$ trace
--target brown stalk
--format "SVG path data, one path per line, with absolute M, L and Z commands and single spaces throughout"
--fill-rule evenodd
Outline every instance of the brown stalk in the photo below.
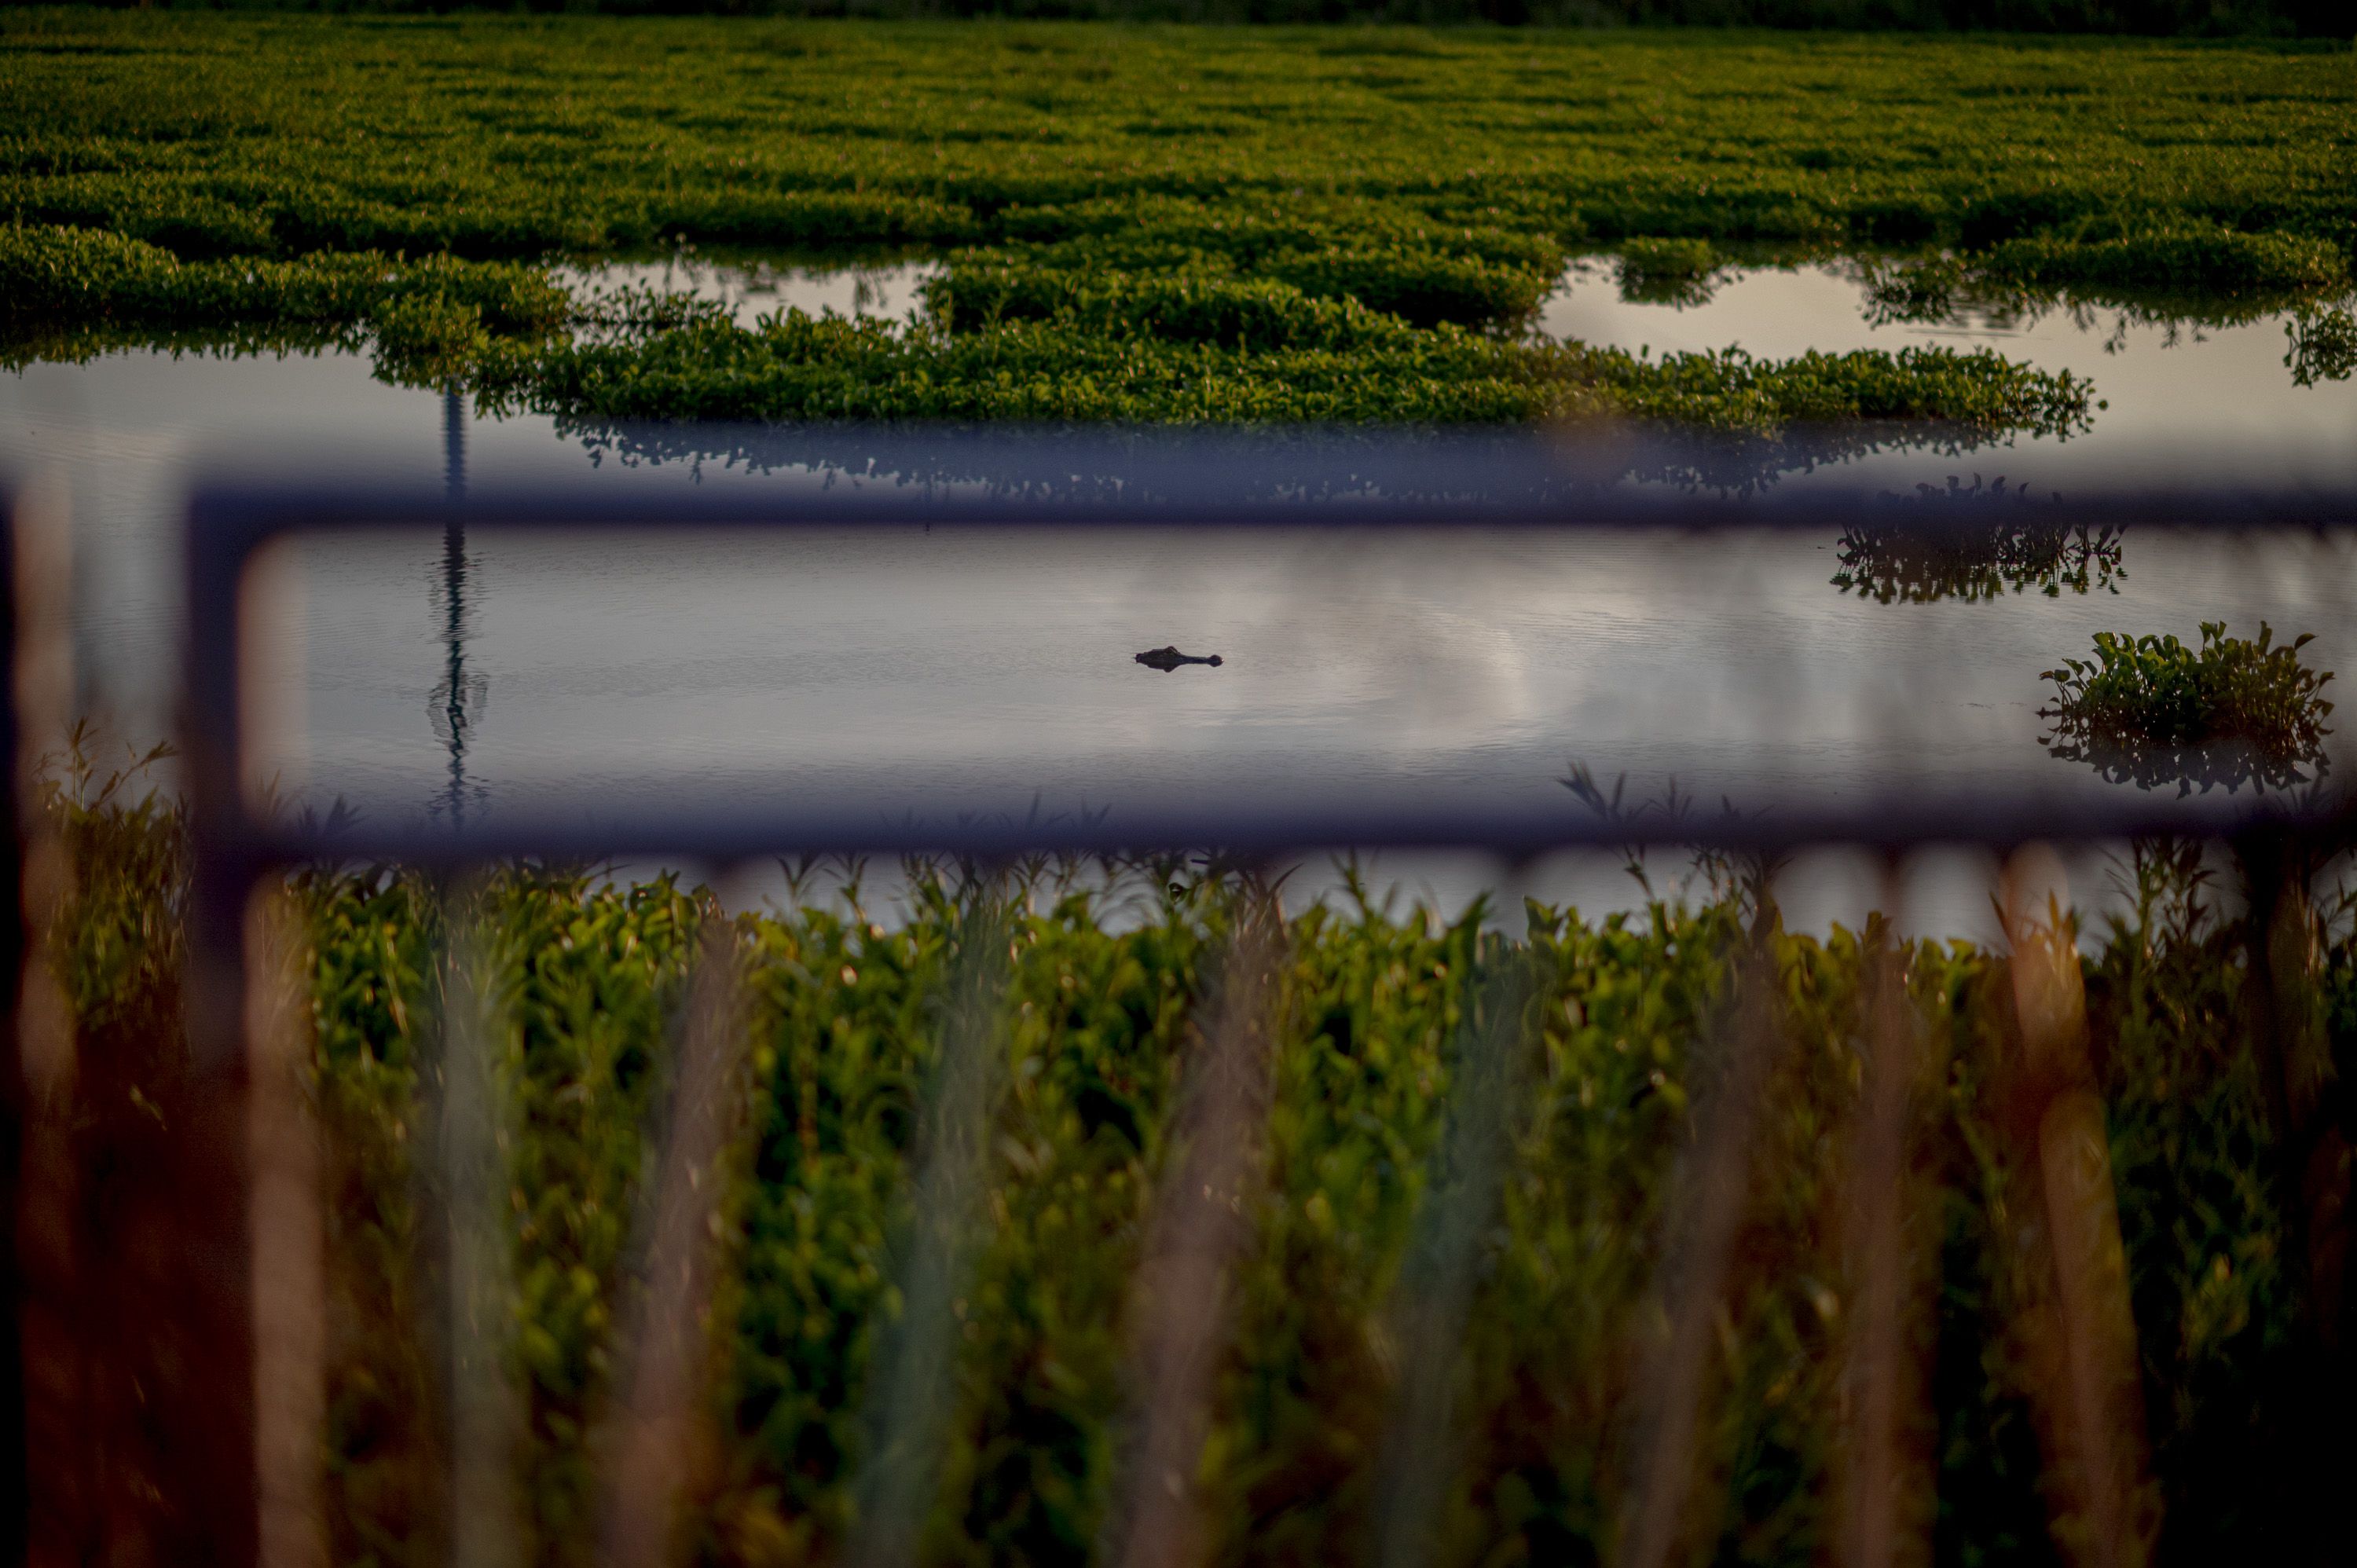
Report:
M 2044 1225 L 2047 1259 L 2029 1261 L 2034 1273 L 2028 1306 L 2033 1361 L 2040 1369 L 2028 1390 L 2046 1440 L 2055 1541 L 2068 1559 L 2093 1568 L 2141 1568 L 2150 1558 L 2158 1523 L 2157 1498 L 2144 1480 L 2145 1431 L 2136 1334 L 2111 1170 L 2104 1112 L 2088 1058 L 2083 977 L 2073 931 L 2054 905 L 2041 922 L 2022 895 L 2037 864 L 2027 851 L 2007 865 L 2005 900 L 2014 1004 L 2021 1047 L 2011 1122 Z
M 1923 1056 L 1920 1023 L 1907 990 L 1906 961 L 1886 930 L 1868 956 L 1867 1049 L 1862 1092 L 1853 1116 L 1843 1229 L 1849 1294 L 1835 1561 L 1844 1568 L 1884 1568 L 1929 1561 L 1928 1511 L 1932 1494 L 1921 1365 L 1912 1342 L 1920 1322 L 1918 1282 L 1925 1251 L 1911 1201 L 1908 1137 Z
M 1265 1124 L 1272 1091 L 1286 946 L 1283 917 L 1273 892 L 1254 878 L 1242 894 L 1216 995 L 1176 1125 L 1176 1145 L 1148 1222 L 1146 1250 L 1133 1283 L 1131 1365 L 1138 1405 L 1118 1504 L 1108 1520 L 1106 1559 L 1137 1568 L 1189 1568 L 1205 1561 L 1207 1545 L 1197 1475 L 1232 1322 L 1231 1280 L 1254 1238 L 1253 1207 L 1265 1176 Z
M 255 1460 L 258 1494 L 257 1538 L 261 1568 L 323 1568 L 328 1558 L 323 1506 L 327 1348 L 325 1242 L 318 1132 L 304 1093 L 303 1070 L 311 1055 L 296 916 L 281 891 L 261 886 L 249 902 L 247 1016 L 250 1086 L 247 1102 L 255 1386 Z

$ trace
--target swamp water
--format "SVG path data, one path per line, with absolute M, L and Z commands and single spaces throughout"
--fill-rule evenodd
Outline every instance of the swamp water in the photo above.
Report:
M 406 536 L 294 546 L 264 636 L 276 657 L 265 768 L 301 796 L 397 815 L 628 806 L 787 789 L 872 800 L 879 810 L 1103 810 L 1149 799 L 1407 795 L 1445 803 L 1575 802 L 1558 781 L 1573 760 L 1648 796 L 1674 779 L 1704 800 L 1836 801 L 2001 785 L 2063 801 L 2127 788 L 2041 749 L 2042 671 L 2106 631 L 2178 633 L 2222 618 L 2234 634 L 2318 632 L 2311 663 L 2357 671 L 2357 537 L 2239 540 L 2133 530 L 2080 592 L 1886 606 L 1842 590 L 1836 533 L 1688 539 L 1488 532 L 1347 544 L 1297 537 L 928 533 L 913 527 L 767 541 Z M 0 467 L 63 481 L 74 515 L 82 697 L 133 734 L 164 729 L 176 675 L 178 514 L 188 474 L 210 461 L 264 462 L 346 484 L 579 479 L 585 469 L 654 498 L 685 486 L 813 487 L 832 480 L 820 466 L 582 443 L 544 418 L 478 419 L 460 400 L 378 383 L 361 354 L 222 359 L 132 351 L 0 379 Z M 1840 267 L 1739 273 L 1686 307 L 1625 301 L 1607 271 L 1577 266 L 1544 313 L 1540 329 L 1652 352 L 1740 345 L 1761 357 L 1925 342 L 1978 348 L 2091 377 L 2107 403 L 2083 436 L 2007 440 L 1960 454 L 1895 447 L 1838 460 L 1830 477 L 1899 490 L 1999 478 L 2039 497 L 2099 482 L 2170 478 L 2278 487 L 2357 483 L 2357 383 L 2293 384 L 2282 317 L 2215 328 L 2139 324 L 2105 310 L 1871 326 L 1860 284 Z M 852 274 L 616 269 L 597 280 L 696 287 L 745 317 L 789 304 L 906 317 L 922 263 Z M 1226 662 L 1161 673 L 1130 657 L 1167 642 Z M 2326 743 L 2338 779 L 2356 761 L 2339 734 Z

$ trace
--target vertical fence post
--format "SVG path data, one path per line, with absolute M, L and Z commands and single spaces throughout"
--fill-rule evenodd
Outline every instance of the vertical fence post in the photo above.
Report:
M 954 1408 L 961 1294 L 973 1262 L 990 1168 L 990 1136 L 1004 1074 L 1003 1000 L 1014 962 L 1008 948 L 1015 930 L 996 871 L 974 879 L 919 1141 L 917 1175 L 906 1251 L 896 1271 L 902 1301 L 901 1316 L 880 1336 L 866 1396 L 866 1446 L 857 1484 L 858 1514 L 844 1560 L 855 1568 L 899 1568 L 916 1561 L 940 1477 L 941 1448 Z
M 1890 1568 L 1927 1562 L 1932 1478 L 1920 1425 L 1926 1394 L 1917 1353 L 1918 1294 L 1926 1249 L 1910 1180 L 1910 1138 L 1922 1071 L 1922 1028 L 1909 991 L 1905 941 L 1888 922 L 1898 918 L 1900 885 L 1895 861 L 1884 877 L 1886 920 L 1865 947 L 1866 982 L 1860 1033 L 1865 1053 L 1860 1096 L 1852 1112 L 1842 1230 L 1849 1308 L 1845 1312 L 1843 1423 L 1837 1471 L 1838 1512 L 1833 1560 L 1841 1568 Z
M 17 638 L 15 498 L 0 491 L 0 649 L 6 650 L 10 667 L 0 674 L 0 1257 L 11 1271 L 11 1285 L 0 1301 L 0 1565 L 25 1562 L 28 1548 L 30 1496 L 24 1347 L 20 1314 L 24 1275 L 20 1248 L 20 1207 L 30 1097 L 18 1037 L 19 982 L 26 958 L 24 800 L 19 790 L 29 790 L 29 759 L 20 746 L 15 684 L 20 652 Z
M 1667 1218 L 1658 1296 L 1666 1329 L 1654 1347 L 1643 1376 L 1630 1508 L 1618 1560 L 1622 1568 L 1665 1568 L 1691 1525 L 1689 1509 L 1713 1326 L 1722 1307 L 1733 1251 L 1749 1205 L 1750 1172 L 1766 1093 L 1784 1036 L 1773 952 L 1763 934 L 1748 938 L 1733 964 L 1735 982 L 1718 1034 L 1724 1058 L 1694 1119 L 1695 1133 Z
M 489 918 L 479 885 L 463 880 L 445 892 L 442 916 L 440 1097 L 435 1152 L 445 1251 L 445 1306 L 442 1340 L 448 1427 L 449 1562 L 457 1568 L 512 1568 L 523 1560 L 527 1535 L 516 1481 L 522 1412 L 508 1359 L 512 1336 L 511 1235 L 506 1164 L 507 1097 L 498 1064 L 505 1036 L 497 1009 L 502 1000 L 491 990 Z
M 181 1124 L 172 1130 L 171 1190 L 154 1198 L 175 1240 L 174 1294 L 153 1305 L 159 1329 L 179 1349 L 179 1375 L 155 1394 L 167 1465 L 156 1479 L 178 1524 L 175 1556 L 185 1562 L 229 1564 L 255 1562 L 260 1546 L 251 1193 L 248 1155 L 248 899 L 263 868 L 247 849 L 236 826 L 244 813 L 237 749 L 241 715 L 238 629 L 245 553 L 237 547 L 215 551 L 193 519 L 188 532 L 188 688 L 181 744 L 195 835 L 187 918 L 187 1090 Z
M 739 1096 L 752 1020 L 737 928 L 716 905 L 706 908 L 677 1052 L 663 1137 L 653 1155 L 642 1294 L 635 1306 L 608 1449 L 608 1492 L 602 1529 L 602 1559 L 608 1568 L 665 1568 L 679 1558 L 678 1507 L 707 1478 L 716 1437 L 707 1402 L 713 1303 L 728 1147 L 747 1119 Z
M 1424 1568 L 1437 1558 L 1446 1510 L 1459 1476 L 1465 1423 L 1460 1405 L 1468 1325 L 1514 1150 L 1516 1101 L 1526 1075 L 1532 1039 L 1529 1004 L 1541 988 L 1537 956 L 1501 941 L 1500 964 L 1489 973 L 1469 976 L 1448 1121 L 1390 1306 L 1400 1368 L 1378 1464 L 1377 1538 L 1372 1560 L 1378 1568 Z M 1512 914 L 1523 911 L 1523 869 L 1511 870 L 1500 906 Z
M 1254 872 L 1237 894 L 1234 925 L 1176 1122 L 1179 1139 L 1154 1199 L 1146 1251 L 1130 1288 L 1136 1325 L 1131 1351 L 1136 1408 L 1117 1501 L 1108 1515 L 1100 1560 L 1131 1568 L 1194 1568 L 1209 1555 L 1198 1478 L 1233 1314 L 1233 1274 L 1252 1245 L 1267 1157 L 1267 1126 L 1288 938 L 1276 894 Z
M 2044 1221 L 2045 1254 L 2029 1264 L 2045 1276 L 2033 1302 L 2050 1379 L 2032 1390 L 2033 1402 L 2043 1408 L 2050 1468 L 2058 1473 L 2054 1536 L 2066 1559 L 2088 1568 L 2139 1568 L 2149 1560 L 2158 1529 L 2157 1502 L 2145 1485 L 2145 1432 L 2137 1343 L 2111 1164 L 2105 1112 L 2089 1062 L 2083 982 L 2074 924 L 2056 899 L 2040 919 L 2029 891 L 2061 870 L 2041 845 L 2018 852 L 2007 866 L 2003 901 L 2019 1051 L 2014 1091 L 2014 1151 Z

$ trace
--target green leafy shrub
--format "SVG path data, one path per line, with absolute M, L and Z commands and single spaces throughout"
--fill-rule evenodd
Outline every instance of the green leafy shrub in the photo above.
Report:
M 602 1525 L 600 1456 L 588 1439 L 609 1398 L 622 1273 L 638 1219 L 642 1155 L 669 1050 L 671 1030 L 703 910 L 667 877 L 625 888 L 594 886 L 586 876 L 518 868 L 497 875 L 479 895 L 488 927 L 483 961 L 495 979 L 490 993 L 507 1027 L 493 1042 L 511 1133 L 504 1175 L 511 1191 L 506 1217 L 513 1230 L 513 1359 L 523 1391 L 525 1521 L 534 1562 L 548 1565 L 591 1563 Z
M 2333 708 L 2319 693 L 2333 674 L 2310 669 L 2299 658 L 2312 633 L 2277 646 L 2265 622 L 2256 640 L 2229 638 L 2223 622 L 2204 622 L 2198 651 L 2171 636 L 2096 633 L 2092 660 L 2071 660 L 2040 676 L 2055 683 L 2053 705 L 2040 712 L 2054 727 L 2041 742 L 2056 757 L 2091 762 L 2114 779 L 2133 781 L 2145 788 L 2175 781 L 2183 794 L 2199 782 L 2204 792 L 2221 781 L 2231 790 L 2246 779 L 2261 789 L 2307 781 L 2301 767 L 2326 769 L 2323 720 Z

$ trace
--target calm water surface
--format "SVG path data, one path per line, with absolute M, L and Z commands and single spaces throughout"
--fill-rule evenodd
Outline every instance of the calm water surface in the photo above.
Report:
M 691 538 L 577 541 L 417 537 L 300 545 L 280 574 L 267 768 L 304 794 L 403 815 L 805 789 L 871 794 L 879 806 L 1097 809 L 1162 795 L 1409 791 L 1474 800 L 1558 800 L 1567 761 L 1651 789 L 1824 800 L 1952 780 L 2006 781 L 2063 798 L 2119 788 L 2040 748 L 2040 671 L 2107 628 L 2194 635 L 2202 619 L 2319 633 L 2310 657 L 2326 668 L 2357 668 L 2357 546 L 2341 538 L 2249 542 L 2132 532 L 2109 585 L 2085 595 L 1885 607 L 1839 592 L 1830 535 L 1674 541 L 1467 532 L 1437 547 L 1238 536 L 1103 539 L 908 531 L 759 543 Z M 581 475 L 629 487 L 815 485 L 812 471 L 591 451 L 544 419 L 479 420 L 460 402 L 375 382 L 361 355 L 226 360 L 132 351 L 0 379 L 0 466 L 60 479 L 70 493 L 78 544 L 77 633 L 85 697 L 134 732 L 163 729 L 173 691 L 177 510 L 191 467 L 223 456 L 266 459 L 360 483 L 439 478 L 455 460 L 476 483 Z M 1979 347 L 2091 377 L 2109 404 L 2072 440 L 2019 439 L 1959 454 L 1881 450 L 1837 466 L 1894 489 L 2001 476 L 2040 495 L 2114 476 L 2357 482 L 2357 383 L 2293 386 L 2279 318 L 2213 329 L 2139 325 L 2105 311 L 1871 327 L 1856 281 L 1836 267 L 1741 274 L 1687 308 L 1627 303 L 1601 267 L 1576 268 L 1544 315 L 1543 330 L 1656 352 L 1739 345 L 1761 356 L 1920 342 Z M 703 288 L 743 315 L 795 304 L 907 318 L 922 263 L 847 274 L 659 271 L 634 280 Z M 1133 652 L 1168 642 L 1227 662 L 1163 674 L 1134 664 Z

